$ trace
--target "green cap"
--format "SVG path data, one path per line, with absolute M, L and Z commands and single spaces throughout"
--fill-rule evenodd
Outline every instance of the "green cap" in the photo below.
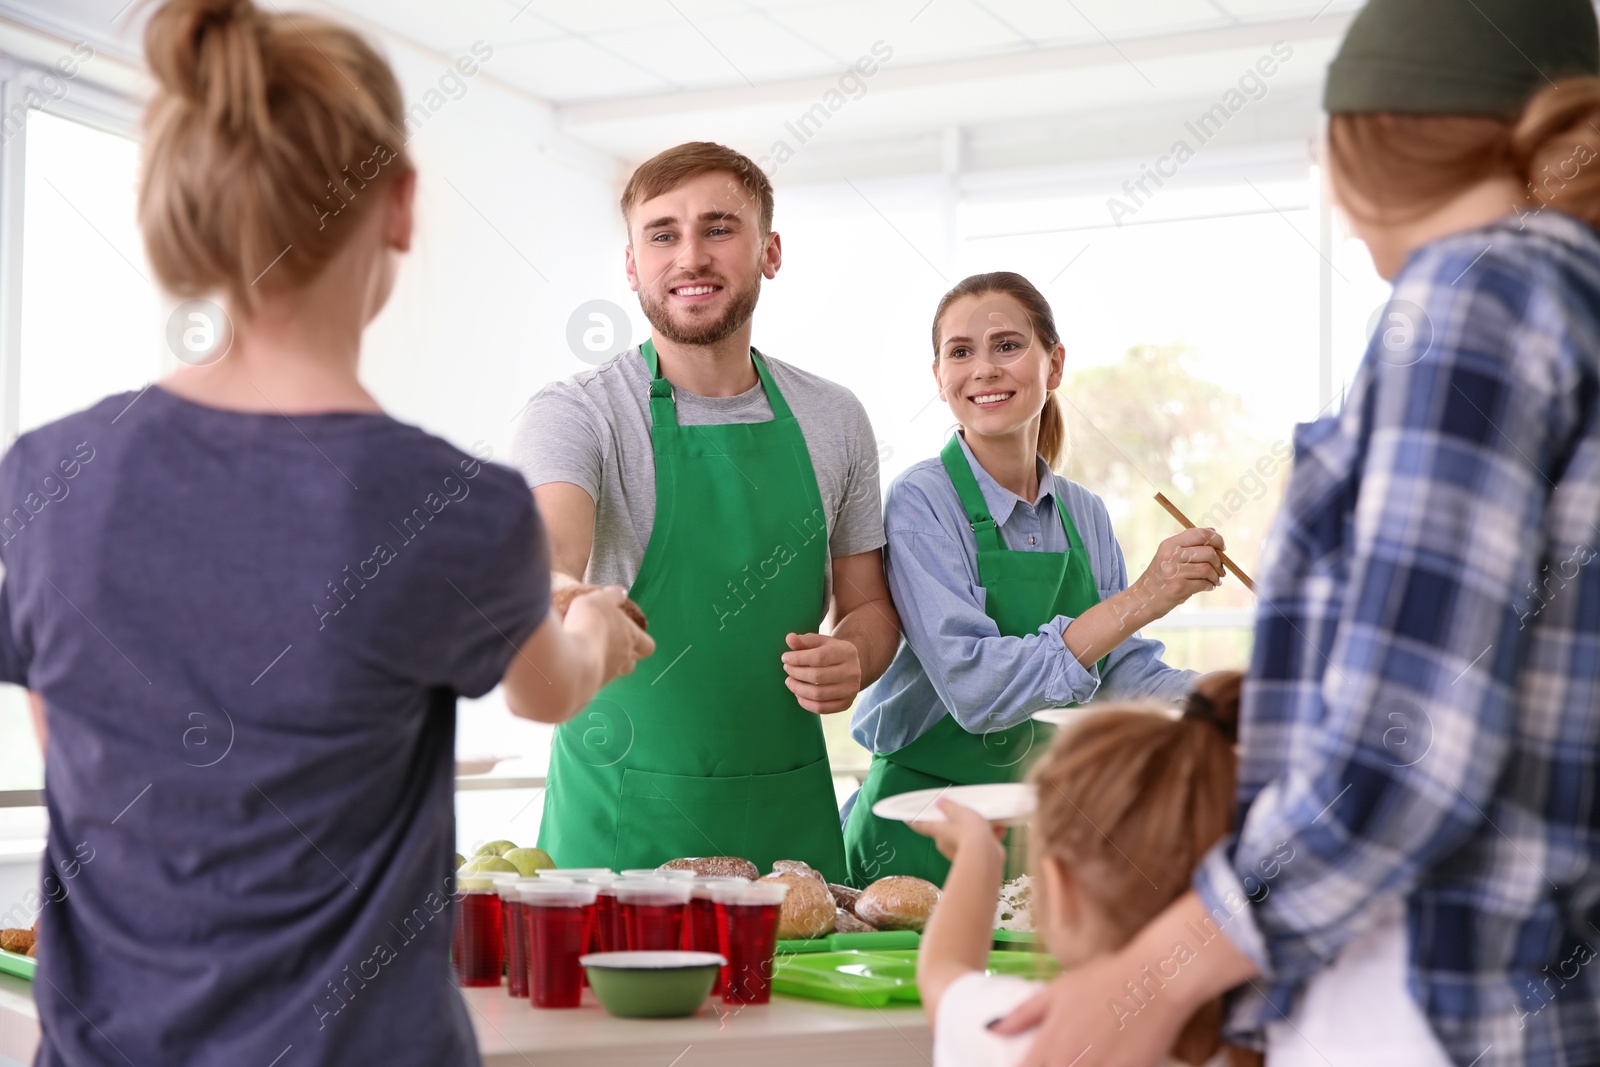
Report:
M 1330 114 L 1372 112 L 1461 115 L 1516 119 L 1536 93 L 1565 77 L 1600 74 L 1600 32 L 1590 0 L 1370 0 L 1352 24 L 1328 72 L 1323 107 Z

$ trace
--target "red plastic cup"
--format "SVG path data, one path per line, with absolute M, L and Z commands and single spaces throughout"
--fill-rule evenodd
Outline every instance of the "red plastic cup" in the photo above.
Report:
M 452 958 L 458 984 L 463 987 L 499 986 L 503 974 L 505 946 L 501 900 L 492 880 L 485 878 L 462 878 L 456 884 L 461 896 L 456 908 L 452 944 Z
M 620 907 L 617 900 L 614 884 L 608 883 L 599 886 L 596 901 L 596 931 L 594 939 L 594 950 L 598 952 L 623 951 L 626 946 L 626 934 L 622 922 Z
M 622 950 L 625 940 L 621 932 L 620 921 L 615 895 L 610 886 L 619 878 L 610 868 L 557 868 L 540 872 L 539 878 L 546 881 L 562 880 L 595 885 L 598 890 L 595 903 L 595 918 L 588 952 Z M 582 983 L 586 988 L 589 983 L 586 969 L 583 973 Z
M 672 951 L 681 948 L 687 903 L 692 889 L 688 880 L 625 879 L 616 882 L 615 891 L 625 935 L 627 951 Z
M 721 973 L 723 999 L 727 1003 L 762 1004 L 769 1003 L 781 905 L 788 888 L 783 882 L 759 882 L 713 887 L 712 895 L 717 909 L 720 953 L 728 960 Z
M 748 884 L 747 880 L 740 878 L 716 877 L 699 877 L 693 881 L 686 916 L 683 948 L 687 951 L 721 953 L 720 938 L 716 906 L 711 894 L 716 886 L 738 886 Z M 720 968 L 711 992 L 714 996 L 722 991 L 722 976 Z
M 501 902 L 505 943 L 505 970 L 508 995 L 514 998 L 529 997 L 529 979 L 528 928 L 521 899 L 521 889 L 529 880 L 504 876 L 495 878 Z
M 530 1001 L 537 1008 L 576 1008 L 581 1003 L 583 970 L 578 960 L 587 953 L 594 920 L 595 885 L 560 879 L 547 882 L 540 880 L 522 887 L 521 900 L 527 925 L 530 960 Z

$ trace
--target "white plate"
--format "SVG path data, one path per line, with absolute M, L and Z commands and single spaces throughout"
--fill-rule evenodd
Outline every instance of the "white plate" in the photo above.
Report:
M 954 786 L 916 791 L 882 799 L 872 807 L 873 814 L 881 818 L 906 822 L 925 821 L 929 822 L 944 821 L 945 817 L 935 804 L 937 799 L 946 798 L 973 809 L 991 822 L 1009 825 L 1025 824 L 1034 812 L 1036 800 L 1034 788 L 1023 782 L 962 786 Z
M 455 775 L 459 777 L 480 775 L 490 773 L 498 763 L 516 757 L 488 755 L 490 756 L 478 756 L 458 757 L 455 761 Z
M 1084 717 L 1105 709 L 1094 705 L 1043 709 L 1030 716 L 1036 721 L 1063 728 L 1074 725 Z M 1161 707 L 1151 704 L 1142 709 L 1163 713 L 1172 718 L 1181 717 L 1180 708 Z
M 1092 708 L 1081 706 L 1043 709 L 1034 713 L 1031 718 L 1036 721 L 1059 727 L 1070 725 L 1086 714 L 1090 712 Z

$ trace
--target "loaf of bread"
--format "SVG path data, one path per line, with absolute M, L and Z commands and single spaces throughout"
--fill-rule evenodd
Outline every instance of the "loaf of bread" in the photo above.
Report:
M 941 896 L 939 888 L 928 881 L 910 876 L 890 876 L 873 883 L 863 891 L 854 906 L 855 914 L 879 930 L 905 930 L 922 931 Z
M 835 930 L 837 909 L 824 881 L 798 872 L 771 874 L 765 880 L 781 882 L 789 887 L 780 910 L 778 936 L 780 940 L 817 938 L 828 935 Z
M 0 930 L 0 950 L 23 955 L 31 955 L 35 942 L 35 935 L 32 930 L 16 929 Z
M 823 875 L 803 861 L 782 859 L 774 862 L 771 874 L 794 873 L 802 874 L 825 882 Z
M 752 881 L 757 879 L 761 873 L 753 862 L 739 857 L 718 857 L 692 857 L 675 859 L 660 865 L 659 870 L 689 870 L 702 877 L 720 877 L 741 878 Z
M 573 584 L 554 589 L 551 594 L 551 607 L 558 615 L 564 618 L 573 600 L 578 596 L 596 591 L 601 587 L 585 584 Z M 642 629 L 647 629 L 647 620 L 639 606 L 630 599 L 625 599 L 622 606 L 624 613 L 637 625 Z
M 877 929 L 861 919 L 851 911 L 839 906 L 836 911 L 835 933 L 858 933 L 873 932 Z
M 853 911 L 856 902 L 861 895 L 861 891 L 849 886 L 833 883 L 828 883 L 828 887 L 838 907 L 842 908 L 848 911 Z

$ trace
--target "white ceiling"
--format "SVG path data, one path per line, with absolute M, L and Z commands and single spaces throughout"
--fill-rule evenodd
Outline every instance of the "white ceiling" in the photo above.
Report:
M 481 38 L 510 54 L 502 77 L 556 105 L 697 89 L 743 87 L 840 72 L 881 40 L 894 49 L 894 62 L 904 65 L 983 57 L 1002 67 L 1007 58 L 1060 46 L 1126 41 L 1263 22 L 1311 19 L 1322 11 L 1337 14 L 1361 6 L 1355 0 L 1205 0 L 595 0 L 454 0 L 448 7 L 424 0 L 330 0 L 330 4 L 413 40 L 450 51 Z
M 374 32 L 403 39 L 448 61 L 482 40 L 495 49 L 484 73 L 552 106 L 565 133 L 626 163 L 683 139 L 719 139 L 756 156 L 786 137 L 786 125 L 813 107 L 860 58 L 892 49 L 860 96 L 828 116 L 826 129 L 785 177 L 820 175 L 855 155 L 883 160 L 881 169 L 940 169 L 955 143 L 962 165 L 987 165 L 984 143 L 1016 145 L 1034 124 L 1050 143 L 1022 146 L 1031 163 L 1143 148 L 1118 127 L 1151 127 L 1152 144 L 1169 143 L 1168 130 L 1217 100 L 1276 40 L 1288 41 L 1296 54 L 1273 78 L 1254 125 L 1256 139 L 1314 127 L 1317 91 L 1327 60 L 1360 0 L 449 0 L 301 0 Z M 99 41 L 137 61 L 139 31 L 152 6 L 120 0 L 0 0 L 0 15 L 71 40 Z M 1076 116 L 1093 116 L 1094 133 L 1080 143 L 1059 131 Z

